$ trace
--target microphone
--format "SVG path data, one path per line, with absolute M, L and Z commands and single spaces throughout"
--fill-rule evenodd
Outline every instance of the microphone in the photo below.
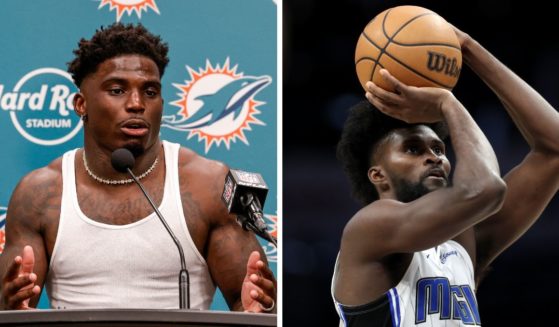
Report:
M 268 233 L 266 223 L 264 222 L 262 209 L 268 190 L 267 186 L 260 174 L 238 170 L 230 169 L 225 179 L 224 189 L 222 195 L 222 199 L 226 205 L 229 213 L 237 214 L 237 222 L 246 230 L 251 230 L 259 236 L 271 242 L 277 247 L 277 240 Z
M 172 231 L 160 212 L 149 195 L 148 195 L 143 186 L 131 170 L 135 163 L 135 159 L 132 153 L 127 149 L 121 148 L 113 151 L 111 158 L 111 163 L 114 169 L 125 174 L 127 171 L 132 178 L 139 187 L 160 220 L 178 248 L 181 262 L 181 269 L 179 275 L 179 301 L 180 309 L 190 309 L 190 280 L 188 271 L 186 268 L 186 263 L 183 249 L 179 241 Z

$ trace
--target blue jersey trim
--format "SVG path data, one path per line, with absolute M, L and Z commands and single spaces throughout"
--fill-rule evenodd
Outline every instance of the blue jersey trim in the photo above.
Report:
M 346 319 L 345 314 L 341 306 L 341 304 L 336 302 L 336 304 L 338 308 L 339 314 L 340 312 L 340 317 L 343 322 L 344 326 L 347 326 L 347 322 Z
M 392 317 L 393 317 L 392 322 L 393 327 L 400 327 L 401 319 L 400 309 L 399 305 L 398 296 L 396 288 L 393 288 L 388 291 L 388 296 L 390 304 L 390 310 Z

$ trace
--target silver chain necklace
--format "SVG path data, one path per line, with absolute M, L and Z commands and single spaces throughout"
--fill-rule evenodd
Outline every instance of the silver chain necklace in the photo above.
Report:
M 85 168 L 87 172 L 92 178 L 101 183 L 109 185 L 122 185 L 131 183 L 134 181 L 132 178 L 128 179 L 116 180 L 110 180 L 101 178 L 95 175 L 90 169 L 87 163 L 86 157 L 85 155 L 85 151 L 83 151 L 82 156 Z M 143 173 L 137 177 L 138 179 L 139 180 L 145 177 L 153 171 L 156 166 L 158 162 L 158 158 L 156 156 L 156 158 L 152 165 Z

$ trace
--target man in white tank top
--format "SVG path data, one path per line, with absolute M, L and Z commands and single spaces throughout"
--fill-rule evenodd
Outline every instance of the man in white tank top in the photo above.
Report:
M 501 180 L 497 159 L 487 139 L 466 110 L 450 91 L 437 88 L 417 88 L 402 84 L 385 70 L 379 71 L 395 92 L 386 91 L 369 82 L 366 100 L 352 108 L 338 145 L 338 156 L 352 183 L 354 193 L 365 206 L 350 219 L 344 230 L 332 283 L 332 295 L 342 326 L 480 326 L 483 315 L 479 313 L 475 293 L 480 277 L 494 259 L 524 233 L 538 218 L 559 187 L 559 114 L 540 95 L 468 35 L 455 29 L 462 48 L 464 62 L 495 92 L 531 147 L 531 151 L 521 163 Z M 449 181 L 450 167 L 443 141 L 447 128 L 456 157 L 456 165 L 452 181 Z
M 84 147 L 67 153 L 47 166 L 32 172 L 22 179 L 13 194 L 8 209 L 6 229 L 7 242 L 0 260 L 1 292 L 0 305 L 1 309 L 27 309 L 35 307 L 45 281 L 52 308 L 179 308 L 178 277 L 180 262 L 177 249 L 139 189 L 126 174 L 115 171 L 110 162 L 112 152 L 119 148 L 128 148 L 135 156 L 134 173 L 139 177 L 182 245 L 190 278 L 191 309 L 208 309 L 217 286 L 222 292 L 231 310 L 258 312 L 275 312 L 276 282 L 260 246 L 254 235 L 242 229 L 221 201 L 221 193 L 228 168 L 224 164 L 201 157 L 192 151 L 158 139 L 163 107 L 161 92 L 161 79 L 168 61 L 168 45 L 140 25 L 124 25 L 116 23 L 107 28 L 98 30 L 90 40 L 81 39 L 69 69 L 79 90 L 74 99 L 75 111 L 84 121 Z

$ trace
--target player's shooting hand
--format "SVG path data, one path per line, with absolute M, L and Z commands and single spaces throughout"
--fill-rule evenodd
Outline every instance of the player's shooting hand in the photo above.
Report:
M 22 256 L 16 256 L 3 278 L 2 283 L 2 292 L 0 302 L 0 306 L 8 310 L 25 310 L 30 309 L 29 304 L 30 299 L 34 296 L 40 294 L 40 287 L 35 284 L 37 276 L 33 271 L 35 260 L 33 250 L 31 246 L 25 246 L 23 250 Z
M 260 258 L 260 253 L 254 250 L 249 257 L 247 264 L 247 273 L 243 282 L 241 297 L 243 307 L 245 311 L 258 313 L 263 312 L 276 312 L 276 281 L 271 270 L 269 268 Z
M 451 92 L 442 88 L 428 87 L 416 87 L 403 84 L 394 77 L 385 69 L 381 69 L 380 74 L 393 88 L 394 92 L 385 90 L 370 82 L 366 84 L 368 90 L 366 94 L 367 99 L 376 107 L 385 114 L 408 123 L 430 123 L 443 120 L 442 106 L 444 102 L 452 96 Z

